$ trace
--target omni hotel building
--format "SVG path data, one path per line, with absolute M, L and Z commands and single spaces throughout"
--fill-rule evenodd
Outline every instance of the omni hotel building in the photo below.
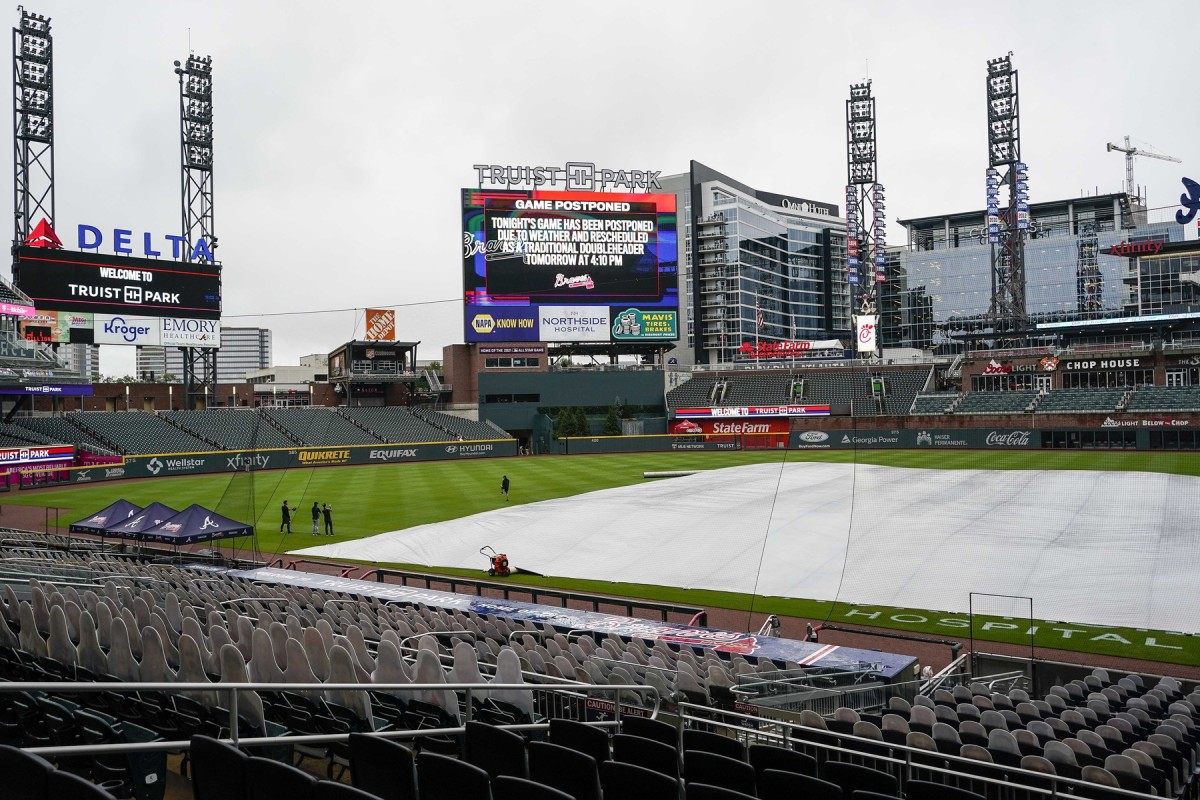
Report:
M 672 354 L 681 364 L 718 364 L 747 359 L 738 349 L 747 343 L 779 341 L 840 339 L 847 343 L 851 332 L 850 292 L 845 273 L 845 226 L 837 205 L 758 190 L 693 160 L 688 172 L 659 178 L 662 191 L 676 194 L 680 248 L 681 343 Z

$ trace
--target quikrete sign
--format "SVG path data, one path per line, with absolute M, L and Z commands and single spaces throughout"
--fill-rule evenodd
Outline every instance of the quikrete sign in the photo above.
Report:
M 1064 368 L 1069 371 L 1100 369 L 1119 369 L 1138 368 L 1142 367 L 1140 358 L 1127 358 L 1125 359 L 1090 360 L 1067 361 L 1063 363 Z

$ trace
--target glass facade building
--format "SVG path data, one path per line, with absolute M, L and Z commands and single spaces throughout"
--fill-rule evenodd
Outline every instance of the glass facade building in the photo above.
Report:
M 1125 194 L 1095 196 L 1031 205 L 1031 232 L 1025 243 L 1026 310 L 1031 324 L 1094 323 L 1106 320 L 1169 313 L 1200 313 L 1200 287 L 1179 277 L 1197 269 L 1195 256 L 1157 257 L 1185 240 L 1186 228 L 1172 222 L 1148 223 L 1144 209 L 1131 208 Z M 908 246 L 899 253 L 899 268 L 905 284 L 895 317 L 909 320 L 920 316 L 914 304 L 927 303 L 931 322 L 928 341 L 890 324 L 885 313 L 885 342 L 912 339 L 911 346 L 929 347 L 949 343 L 948 335 L 985 329 L 991 298 L 991 245 L 987 244 L 983 211 L 901 221 L 908 231 Z
M 740 360 L 739 348 L 753 343 L 840 338 L 846 341 L 851 329 L 849 288 L 845 279 L 845 233 L 838 206 L 754 189 L 693 160 L 689 172 L 660 179 L 663 190 L 677 193 L 681 236 L 681 290 L 687 350 L 678 356 L 683 363 L 727 363 Z
M 272 365 L 272 335 L 269 329 L 246 327 L 221 327 L 221 346 L 217 355 L 217 382 L 222 383 L 245 383 L 247 374 L 268 368 Z M 183 353 L 176 347 L 139 346 L 137 350 L 136 365 L 139 379 L 150 380 L 152 375 L 159 380 L 164 373 L 179 381 L 183 376 Z

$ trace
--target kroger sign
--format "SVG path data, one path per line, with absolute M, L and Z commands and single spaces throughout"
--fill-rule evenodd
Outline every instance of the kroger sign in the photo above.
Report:
M 161 342 L 159 319 L 126 315 L 115 315 L 95 314 L 94 342 L 98 344 L 148 345 L 158 346 Z

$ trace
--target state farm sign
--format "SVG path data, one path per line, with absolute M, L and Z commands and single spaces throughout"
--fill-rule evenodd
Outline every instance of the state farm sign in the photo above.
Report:
M 755 422 L 744 421 L 740 422 L 711 422 L 711 430 L 705 431 L 714 434 L 761 434 L 777 432 L 785 432 L 789 429 L 786 422 L 780 424 L 776 421 L 769 421 Z

